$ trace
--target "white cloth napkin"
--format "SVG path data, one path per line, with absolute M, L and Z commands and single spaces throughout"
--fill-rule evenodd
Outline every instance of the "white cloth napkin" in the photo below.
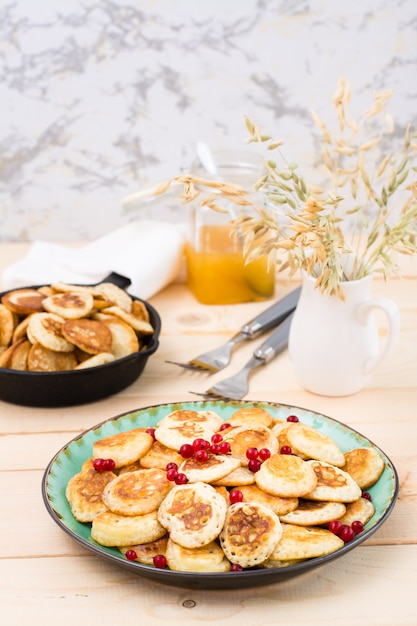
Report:
M 80 248 L 74 248 L 36 240 L 32 245 L 26 257 L 7 267 L 2 275 L 2 284 L 4 291 L 31 285 L 48 284 L 57 281 L 78 284 L 94 284 L 99 282 L 113 271 L 132 280 L 128 291 L 133 295 L 146 300 L 175 279 L 181 268 L 184 239 L 184 226 L 180 224 L 144 220 L 131 223 Z

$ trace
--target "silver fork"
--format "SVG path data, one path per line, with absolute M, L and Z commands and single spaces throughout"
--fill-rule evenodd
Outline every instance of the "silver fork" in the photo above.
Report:
M 281 323 L 295 308 L 298 302 L 301 288 L 297 288 L 278 301 L 247 323 L 230 339 L 224 344 L 210 351 L 204 353 L 196 357 L 185 363 L 170 361 L 165 361 L 174 364 L 186 369 L 197 370 L 201 370 L 213 373 L 217 372 L 226 367 L 230 362 L 233 350 L 236 345 L 243 341 L 251 340 Z
M 290 313 L 278 327 L 254 352 L 252 356 L 249 360 L 239 372 L 233 376 L 218 382 L 205 392 L 196 394 L 206 398 L 213 397 L 220 397 L 235 400 L 240 400 L 247 394 L 249 387 L 249 378 L 254 369 L 269 362 L 287 347 L 288 343 L 288 339 L 293 313 Z

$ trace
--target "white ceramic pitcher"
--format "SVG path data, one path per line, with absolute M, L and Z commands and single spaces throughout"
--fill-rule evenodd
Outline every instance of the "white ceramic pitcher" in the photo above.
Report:
M 358 280 L 343 282 L 341 286 L 345 295 L 345 300 L 321 293 L 319 289 L 314 287 L 315 279 L 303 273 L 302 291 L 291 325 L 288 347 L 289 354 L 298 382 L 303 388 L 319 395 L 334 396 L 351 395 L 361 390 L 376 367 L 397 342 L 400 328 L 400 317 L 397 305 L 388 298 L 372 299 L 370 295 L 372 276 L 367 276 Z M 386 315 L 388 322 L 388 335 L 382 344 L 379 339 L 377 322 L 374 313 L 375 309 L 381 309 Z

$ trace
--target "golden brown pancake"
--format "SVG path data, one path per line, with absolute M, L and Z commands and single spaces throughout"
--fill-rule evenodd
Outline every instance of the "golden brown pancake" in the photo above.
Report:
M 112 353 L 112 335 L 108 327 L 102 322 L 89 319 L 73 319 L 63 322 L 61 330 L 63 335 L 68 342 L 70 342 L 85 352 L 93 355 L 103 352 L 108 353 Z
M 110 458 L 114 460 L 117 468 L 134 462 L 143 457 L 151 447 L 153 443 L 153 437 L 141 428 L 137 428 L 125 432 L 121 432 L 99 439 L 93 443 L 93 458 Z
M 200 547 L 208 544 L 218 537 L 225 520 L 227 506 L 223 497 L 210 484 L 200 482 L 176 486 L 172 488 L 159 508 L 158 517 L 161 524 L 169 531 L 171 539 L 186 548 Z
M 352 477 L 362 490 L 366 490 L 377 482 L 384 469 L 384 461 L 376 450 L 370 447 L 358 447 L 344 454 L 345 464 L 342 469 L 352 476 Z
M 96 516 L 92 522 L 91 535 L 92 539 L 101 545 L 110 547 L 114 546 L 119 547 L 152 542 L 157 540 L 166 534 L 165 530 L 158 521 L 156 511 L 144 515 L 132 516 L 124 516 L 113 513 L 108 510 Z
M 333 533 L 325 529 L 313 527 L 306 527 L 283 523 L 282 526 L 282 536 L 271 553 L 269 558 L 269 562 L 295 560 L 324 556 L 333 552 L 344 546 L 343 540 Z
M 151 512 L 157 510 L 163 500 L 172 487 L 172 482 L 168 481 L 165 471 L 154 468 L 150 469 L 142 469 L 135 471 L 121 474 L 110 483 L 106 487 L 103 493 L 103 500 L 110 511 L 122 515 L 130 516 L 143 515 Z
M 255 475 L 255 481 L 258 487 L 271 494 L 283 497 L 301 497 L 313 490 L 317 483 L 317 479 L 314 470 L 307 462 L 294 455 L 274 454 L 270 458 L 263 462 L 260 469 Z
M 226 556 L 231 563 L 239 564 L 243 567 L 252 567 L 263 563 L 269 556 L 281 537 L 282 531 L 281 524 L 277 515 L 267 506 L 252 502 L 239 502 L 228 507 L 224 526 L 220 535 L 220 542 Z
M 331 502 L 313 501 L 302 499 L 300 499 L 297 508 L 287 514 L 280 516 L 282 522 L 303 526 L 323 525 L 342 516 L 346 511 L 346 506 L 340 502 Z
M 304 462 L 313 469 L 317 479 L 317 485 L 313 490 L 305 494 L 305 499 L 328 501 L 348 503 L 357 500 L 361 495 L 361 489 L 349 474 L 338 467 L 334 466 L 323 461 L 313 460 Z
M 166 555 L 168 567 L 174 571 L 203 572 L 226 572 L 230 570 L 231 564 L 226 558 L 220 546 L 214 541 L 204 546 L 195 548 L 186 548 L 176 543 L 170 538 L 167 544 Z
M 103 501 L 102 496 L 104 489 L 116 476 L 112 471 L 97 472 L 93 467 L 87 466 L 71 478 L 68 483 L 66 489 L 66 497 L 69 503 L 73 515 L 79 522 L 91 522 L 95 516 L 102 512 L 106 511 L 106 506 Z
M 24 288 L 11 291 L 2 296 L 1 301 L 4 306 L 11 311 L 20 315 L 30 314 L 36 312 L 41 312 L 44 310 L 42 304 L 46 296 L 35 289 L 27 288 Z
M 270 494 L 262 490 L 256 485 L 240 486 L 239 489 L 242 493 L 245 502 L 256 502 L 270 507 L 279 517 L 296 509 L 298 505 L 299 499 L 296 497 L 288 497 L 284 498 L 279 496 Z

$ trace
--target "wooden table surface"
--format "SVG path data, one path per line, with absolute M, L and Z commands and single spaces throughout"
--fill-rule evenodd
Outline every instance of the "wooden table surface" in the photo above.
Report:
M 399 344 L 380 366 L 361 393 L 345 398 L 320 397 L 302 390 L 296 383 L 286 351 L 253 375 L 247 399 L 280 402 L 310 409 L 332 417 L 354 428 L 380 446 L 396 466 L 400 481 L 399 497 L 393 512 L 383 526 L 357 549 L 323 567 L 289 581 L 257 588 L 228 591 L 195 591 L 162 585 L 131 574 L 85 550 L 54 523 L 46 510 L 41 497 L 41 481 L 45 467 L 57 451 L 76 435 L 106 419 L 134 409 L 160 403 L 196 399 L 189 391 L 203 391 L 211 383 L 225 376 L 224 372 L 212 376 L 180 370 L 165 360 L 186 360 L 226 340 L 245 322 L 266 307 L 265 303 L 225 306 L 206 306 L 198 304 L 183 284 L 173 284 L 152 298 L 151 302 L 160 313 L 163 323 L 159 350 L 149 360 L 142 377 L 126 390 L 105 400 L 71 408 L 32 408 L 0 402 L 0 484 L 1 504 L 0 527 L 0 600 L 2 623 L 8 626 L 26 626 L 31 623 L 79 626 L 130 624 L 155 626 L 221 623 L 225 626 L 269 626 L 274 624 L 360 626 L 397 626 L 417 624 L 417 269 L 416 259 L 409 259 L 404 266 L 403 280 L 374 281 L 373 295 L 393 297 L 400 309 L 402 326 Z M 0 248 L 0 271 L 27 252 L 27 244 L 2 244 Z M 226 371 L 229 376 L 245 361 L 254 346 L 245 345 L 236 351 L 233 363 Z M 276 298 L 283 295 L 295 286 L 283 281 L 277 284 Z

